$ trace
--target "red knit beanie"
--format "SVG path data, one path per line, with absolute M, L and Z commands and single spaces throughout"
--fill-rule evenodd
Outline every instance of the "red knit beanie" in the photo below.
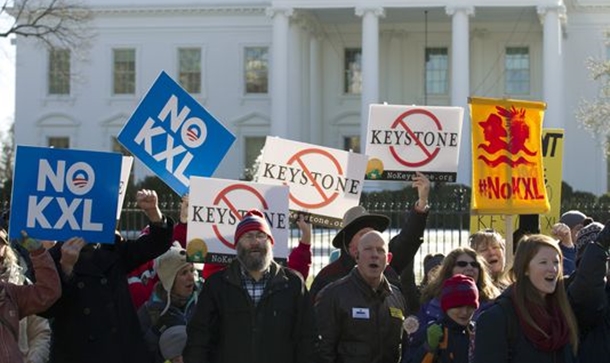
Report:
M 235 245 L 243 235 L 248 232 L 253 231 L 260 231 L 266 234 L 269 238 L 272 245 L 274 244 L 274 240 L 269 226 L 262 212 L 256 209 L 252 209 L 247 212 L 237 226 L 234 237 Z
M 441 295 L 441 307 L 444 312 L 452 308 L 463 306 L 472 306 L 478 309 L 479 305 L 479 295 L 477 287 L 473 279 L 465 275 L 457 274 L 448 279 L 443 283 Z

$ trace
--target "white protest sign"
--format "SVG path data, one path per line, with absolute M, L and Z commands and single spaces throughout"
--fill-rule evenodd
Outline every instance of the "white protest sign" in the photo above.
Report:
M 119 189 L 117 211 L 117 220 L 120 220 L 120 216 L 122 211 L 122 207 L 124 202 L 126 191 L 128 184 L 132 166 L 134 158 L 130 156 L 123 156 L 122 159 Z
M 464 110 L 460 107 L 444 107 L 391 105 L 371 104 L 369 110 L 369 115 L 366 146 L 366 153 L 369 159 L 366 171 L 366 178 L 372 180 L 411 180 L 417 170 L 422 172 L 432 181 L 456 182 L 463 114 Z
M 269 184 L 286 185 L 290 187 L 290 208 L 292 212 L 303 212 L 308 215 L 309 221 L 313 224 L 335 228 L 340 228 L 343 216 L 346 210 L 358 205 L 362 189 L 367 159 L 365 155 L 299 142 L 273 137 L 267 137 L 257 176 L 259 182 Z
M 288 199 L 288 187 L 231 180 L 217 179 L 191 176 L 190 181 L 189 203 L 187 235 L 187 254 L 189 261 L 211 263 L 228 263 L 236 256 L 234 236 L 235 230 L 243 215 L 250 209 L 258 209 L 264 214 L 274 238 L 273 252 L 275 260 L 286 260 L 288 253 L 289 222 Z

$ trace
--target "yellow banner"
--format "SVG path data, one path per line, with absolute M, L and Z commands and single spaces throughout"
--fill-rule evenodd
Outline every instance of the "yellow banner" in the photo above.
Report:
M 536 102 L 500 99 L 469 98 L 472 126 L 472 140 L 473 170 L 471 211 L 475 214 L 530 214 L 547 213 L 550 209 L 544 184 L 542 157 L 541 133 L 545 104 L 541 102 Z
M 551 209 L 548 213 L 540 215 L 540 223 L 541 233 L 549 235 L 552 227 L 560 218 L 562 175 L 563 145 L 564 129 L 543 129 L 542 142 L 544 173 L 544 177 L 546 190 Z M 474 233 L 480 230 L 490 228 L 495 230 L 505 237 L 506 224 L 504 215 L 475 215 L 470 217 L 470 232 Z M 512 231 L 516 230 L 518 227 L 519 218 L 515 216 Z

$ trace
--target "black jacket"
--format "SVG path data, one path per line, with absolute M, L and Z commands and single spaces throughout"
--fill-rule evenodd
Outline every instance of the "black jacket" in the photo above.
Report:
M 400 359 L 400 345 L 405 309 L 405 301 L 397 286 L 392 285 L 384 278 L 380 287 L 375 291 L 363 280 L 357 268 L 354 268 L 349 275 L 327 286 L 318 296 L 315 307 L 318 328 L 321 338 L 319 363 L 397 363 Z
M 587 245 L 568 288 L 568 296 L 579 325 L 580 343 L 578 356 L 580 362 L 592 363 L 607 362 L 610 355 L 610 288 L 604 279 L 607 273 L 606 263 L 609 253 L 594 243 Z
M 194 315 L 187 326 L 187 342 L 183 355 L 184 363 L 235 363 L 239 362 L 258 363 L 309 363 L 314 362 L 316 336 L 313 309 L 301 275 L 272 261 L 270 269 L 271 276 L 259 303 L 255 306 L 247 292 L 242 286 L 240 274 L 240 262 L 235 258 L 228 268 L 212 275 L 204 284 L 198 300 Z
M 562 349 L 552 352 L 544 352 L 537 349 L 526 337 L 519 322 L 518 317 L 509 296 L 512 285 L 498 299 L 509 299 L 502 304 L 498 301 L 484 312 L 476 321 L 473 363 L 488 363 L 492 362 L 519 363 L 573 363 L 577 360 L 573 355 L 571 346 L 567 343 Z
M 59 262 L 61 258 L 61 243 L 49 250 L 62 277 L 62 296 L 43 316 L 51 319 L 51 326 L 53 333 L 50 355 L 50 363 L 142 363 L 152 361 L 143 339 L 137 314 L 128 289 L 127 274 L 136 267 L 164 253 L 170 247 L 173 227 L 173 222 L 169 219 L 164 226 L 151 226 L 149 234 L 142 236 L 135 241 L 121 242 L 111 245 L 103 245 L 99 248 L 82 251 L 69 279 L 63 274 Z
M 420 213 L 413 209 L 406 214 L 400 233 L 392 238 L 389 244 L 389 250 L 392 254 L 392 259 L 384 274 L 391 284 L 401 287 L 399 274 L 408 266 L 411 265 L 417 252 L 423 241 L 423 236 L 427 220 L 428 212 Z M 327 285 L 348 275 L 352 269 L 356 264 L 355 260 L 346 251 L 342 250 L 340 258 L 328 265 L 318 272 L 311 286 L 310 291 L 311 296 L 314 301 L 318 293 Z

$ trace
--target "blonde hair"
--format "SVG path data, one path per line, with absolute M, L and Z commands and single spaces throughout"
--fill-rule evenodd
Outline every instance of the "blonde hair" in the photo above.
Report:
M 527 275 L 530 262 L 541 249 L 545 247 L 552 248 L 559 256 L 559 262 L 557 284 L 554 292 L 545 296 L 559 307 L 561 314 L 565 319 L 570 333 L 570 343 L 575 354 L 578 348 L 578 325 L 575 317 L 568 300 L 562 272 L 563 270 L 562 262 L 563 258 L 561 251 L 557 243 L 551 237 L 540 234 L 533 234 L 522 238 L 518 245 L 514 260 L 512 271 L 514 280 L 514 298 L 516 307 L 526 323 L 545 336 L 549 335 L 536 324 L 526 306 L 526 300 L 544 306 L 546 303 Z
M 491 228 L 480 230 L 469 236 L 469 247 L 478 252 L 481 249 L 497 245 L 501 248 L 504 253 L 505 258 L 503 270 L 497 274 L 491 273 L 492 280 L 495 286 L 502 290 L 506 289 L 513 281 L 510 277 L 508 263 L 506 260 L 506 245 L 505 240 L 501 234 L 495 230 Z
M 424 288 L 422 291 L 421 302 L 424 304 L 435 298 L 439 298 L 444 281 L 453 276 L 453 269 L 459 257 L 464 254 L 469 256 L 479 263 L 480 266 L 478 278 L 476 284 L 479 291 L 479 298 L 481 302 L 489 301 L 494 299 L 501 293 L 493 283 L 488 270 L 488 263 L 472 249 L 468 247 L 458 247 L 450 252 L 444 259 L 438 272 Z

